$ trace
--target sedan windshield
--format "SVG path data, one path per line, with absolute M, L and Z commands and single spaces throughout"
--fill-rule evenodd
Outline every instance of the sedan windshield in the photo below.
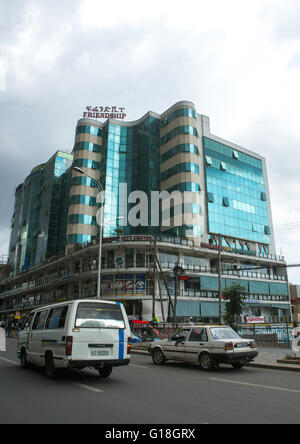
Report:
M 240 337 L 233 329 L 229 328 L 211 328 L 210 330 L 213 338 L 214 340 L 223 339 L 227 340 L 228 339 L 240 339 Z

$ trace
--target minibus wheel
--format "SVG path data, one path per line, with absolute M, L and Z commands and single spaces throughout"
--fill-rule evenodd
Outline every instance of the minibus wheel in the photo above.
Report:
M 29 365 L 28 366 L 27 354 L 26 349 L 23 348 L 21 351 L 21 357 L 20 355 L 21 361 L 21 368 L 24 369 L 28 369 Z
M 99 368 L 99 375 L 102 377 L 109 377 L 111 375 L 113 368 L 113 366 L 111 365 L 106 365 L 102 368 Z
M 45 358 L 46 370 L 46 374 L 49 379 L 54 379 L 56 376 L 56 370 L 52 353 L 48 352 L 50 353 L 47 353 Z

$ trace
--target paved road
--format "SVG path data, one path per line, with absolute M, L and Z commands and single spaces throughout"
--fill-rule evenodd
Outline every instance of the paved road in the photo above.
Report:
M 28 423 L 41 424 L 68 423 L 97 424 L 157 424 L 274 423 L 300 423 L 300 386 L 299 373 L 252 368 L 234 370 L 228 365 L 209 373 L 202 372 L 197 366 L 169 363 L 164 366 L 154 366 L 149 356 L 133 355 L 131 365 L 124 368 L 116 368 L 109 380 L 101 379 L 95 370 L 71 371 L 54 381 L 48 380 L 41 369 L 22 370 L 15 355 L 16 343 L 15 339 L 8 339 L 8 352 L 0 352 L 0 424 Z

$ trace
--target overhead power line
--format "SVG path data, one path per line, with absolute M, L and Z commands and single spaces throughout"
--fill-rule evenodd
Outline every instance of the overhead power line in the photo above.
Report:
M 275 231 L 291 230 L 295 230 L 300 229 L 300 222 L 295 222 L 291 223 L 284 224 L 278 225 L 277 224 L 274 228 Z

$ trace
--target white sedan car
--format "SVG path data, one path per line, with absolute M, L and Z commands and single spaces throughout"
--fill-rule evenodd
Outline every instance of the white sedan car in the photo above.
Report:
M 247 363 L 252 361 L 258 354 L 255 341 L 248 339 L 242 339 L 231 327 L 205 325 L 207 326 L 197 326 L 184 328 L 170 339 L 151 343 L 148 349 L 152 356 L 154 364 L 164 364 L 166 361 L 171 360 L 193 363 L 199 363 L 202 369 L 208 371 L 216 367 L 221 363 L 226 363 L 230 364 L 235 368 L 241 368 Z

